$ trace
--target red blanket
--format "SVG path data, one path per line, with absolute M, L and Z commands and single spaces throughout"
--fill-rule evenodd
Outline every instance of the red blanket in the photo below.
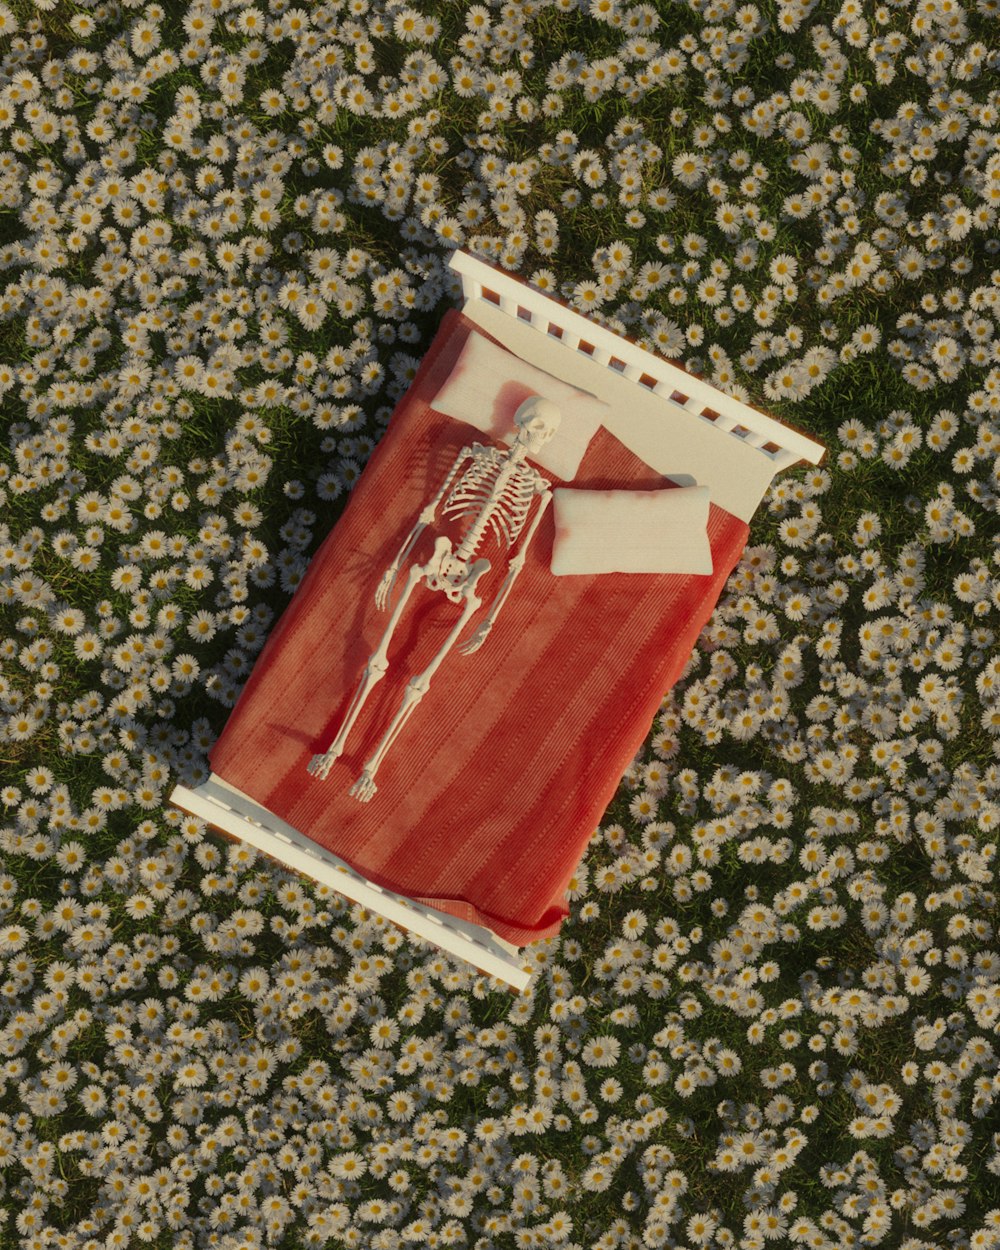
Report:
M 518 946 L 555 933 L 568 912 L 565 889 L 625 770 L 647 735 L 664 694 L 677 679 L 747 539 L 748 525 L 712 504 L 709 520 L 713 575 L 614 574 L 555 577 L 549 571 L 553 534 L 551 508 L 542 520 L 524 568 L 483 647 L 467 657 L 451 651 L 378 771 L 378 794 L 365 804 L 347 793 L 399 706 L 407 680 L 430 662 L 461 608 L 421 586 L 413 592 L 390 647 L 388 675 L 374 688 L 326 781 L 305 771 L 313 754 L 326 750 L 385 627 L 388 614 L 375 609 L 375 589 L 423 507 L 432 499 L 462 446 L 484 439 L 478 431 L 428 408 L 470 332 L 482 333 L 460 314 L 450 310 L 334 529 L 320 547 L 290 604 L 273 630 L 210 757 L 213 772 L 384 887 L 487 927 Z M 591 443 L 572 486 L 599 489 L 669 485 L 602 427 Z M 483 618 L 506 571 L 499 553 L 476 589 L 483 603 L 463 637 Z M 429 526 L 410 558 L 420 562 L 432 551 L 435 526 Z

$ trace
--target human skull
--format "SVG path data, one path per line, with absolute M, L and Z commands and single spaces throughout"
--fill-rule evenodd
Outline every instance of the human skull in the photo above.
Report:
M 533 395 L 522 402 L 514 414 L 514 422 L 518 429 L 517 440 L 524 445 L 529 452 L 537 452 L 554 434 L 561 420 L 561 411 L 555 403 L 539 395 Z

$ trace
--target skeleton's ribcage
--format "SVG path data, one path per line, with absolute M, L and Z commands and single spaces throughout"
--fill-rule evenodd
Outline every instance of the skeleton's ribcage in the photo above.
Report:
M 491 448 L 483 450 L 490 454 L 476 457 L 449 492 L 442 509 L 443 516 L 467 521 L 462 530 L 467 533 L 488 508 L 502 469 L 508 462 L 508 456 Z M 538 477 L 529 466 L 518 465 L 505 482 L 489 516 L 488 528 L 509 548 L 523 529 L 537 488 Z

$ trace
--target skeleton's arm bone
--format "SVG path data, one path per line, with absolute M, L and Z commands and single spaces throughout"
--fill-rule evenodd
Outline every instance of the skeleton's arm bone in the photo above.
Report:
M 465 461 L 472 457 L 474 449 L 467 446 L 462 448 L 452 465 L 435 497 L 422 510 L 408 537 L 392 563 L 385 572 L 376 591 L 375 602 L 380 610 L 385 608 L 393 588 L 400 569 L 407 559 L 424 529 L 435 520 L 437 509 Z
M 539 505 L 531 522 L 518 545 L 517 551 L 510 561 L 505 579 L 485 619 L 465 643 L 459 648 L 462 654 L 470 654 L 478 649 L 486 639 L 498 615 L 526 561 L 528 548 L 541 521 L 553 497 L 549 489 L 545 489 L 541 494 Z

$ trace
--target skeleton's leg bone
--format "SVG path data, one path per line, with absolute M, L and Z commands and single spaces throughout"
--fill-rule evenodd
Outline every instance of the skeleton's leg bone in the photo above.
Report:
M 410 594 L 425 572 L 425 566 L 415 565 L 410 567 L 403 591 L 393 610 L 377 649 L 369 659 L 363 672 L 361 681 L 354 695 L 339 730 L 325 753 L 314 755 L 307 768 L 310 773 L 319 779 L 325 779 L 332 765 L 344 750 L 347 737 L 375 685 L 384 676 L 388 666 L 388 647 Z
M 464 607 L 458 620 L 439 650 L 425 670 L 411 679 L 407 684 L 401 705 L 372 756 L 366 763 L 361 774 L 349 793 L 363 802 L 369 801 L 376 792 L 374 777 L 386 754 L 429 687 L 432 678 L 448 653 L 454 646 L 468 621 L 482 603 L 475 594 L 470 583 L 467 588 Z M 486 561 L 476 561 L 477 565 Z

